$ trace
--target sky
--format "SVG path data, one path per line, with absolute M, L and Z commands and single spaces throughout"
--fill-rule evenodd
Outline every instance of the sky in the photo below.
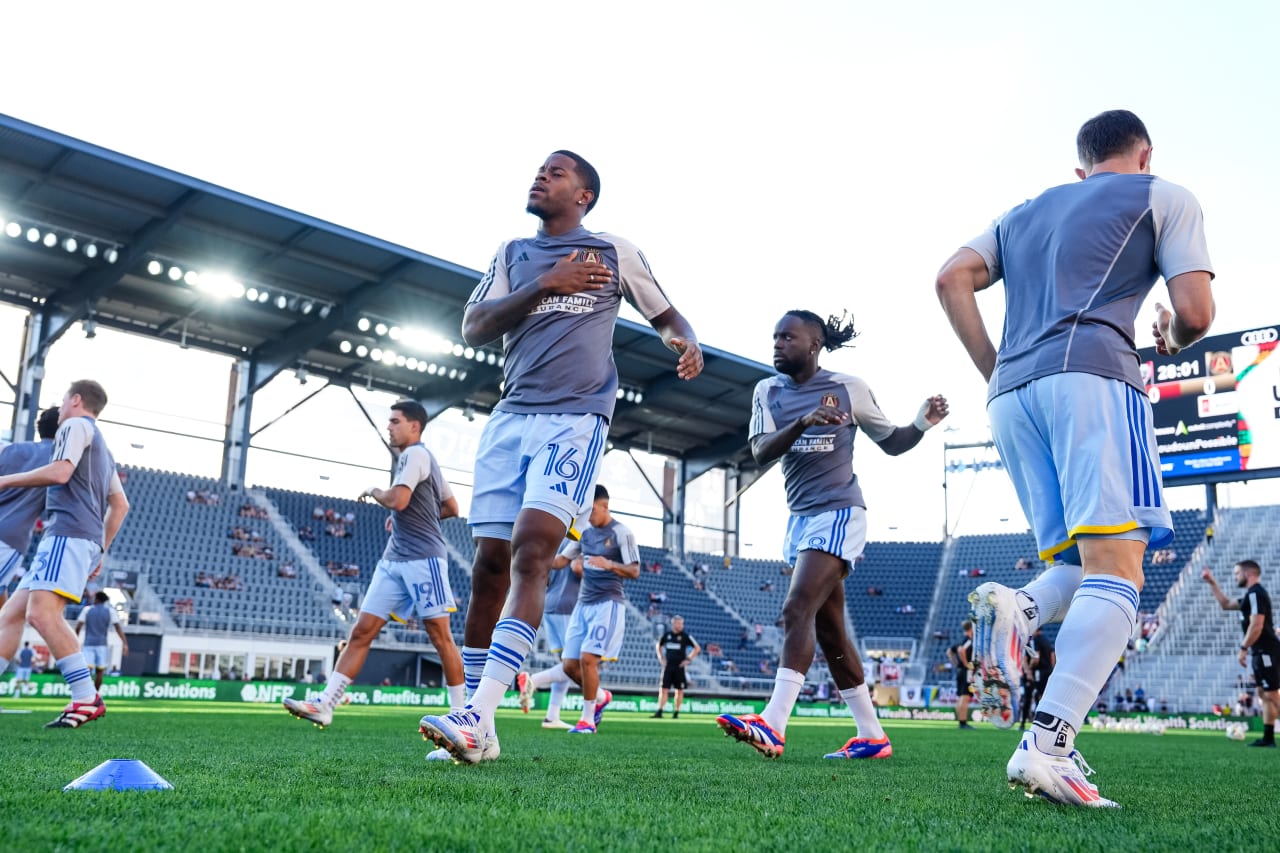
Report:
M 1155 143 L 1154 172 L 1193 190 L 1204 208 L 1219 308 L 1215 333 L 1280 321 L 1280 292 L 1270 286 L 1270 225 L 1260 201 L 1280 191 L 1268 154 L 1277 134 L 1275 41 L 1280 8 L 1268 3 L 1113 2 L 860 4 L 848 2 L 556 3 L 231 3 L 61 3 L 56 18 L 37 3 L 8 8 L 0 41 L 9 75 L 0 112 L 468 267 L 484 269 L 500 240 L 532 233 L 537 222 L 523 212 L 525 189 L 546 153 L 564 147 L 588 157 L 602 175 L 601 199 L 585 225 L 624 236 L 642 248 L 667 292 L 706 344 L 768 363 L 773 324 L 789 308 L 853 313 L 860 334 L 854 348 L 823 356 L 822 366 L 862 376 L 892 420 L 907 424 L 928 394 L 946 394 L 953 414 L 911 453 L 891 459 L 865 441 L 854 453 L 874 539 L 938 539 L 946 519 L 958 533 L 1026 529 L 1004 474 L 955 475 L 943 500 L 943 444 L 987 439 L 984 385 L 951 332 L 932 292 L 935 273 L 950 254 L 1003 211 L 1053 185 L 1073 180 L 1075 132 L 1084 120 L 1105 109 L 1128 107 L 1144 119 Z M 114 395 L 108 417 L 220 438 L 228 362 L 101 332 L 90 342 L 73 333 L 51 355 L 46 404 L 89 363 Z M 259 437 L 262 444 L 323 457 L 340 445 L 346 459 L 378 468 L 385 456 L 346 391 L 330 390 Z M 775 470 L 743 496 L 744 540 L 772 557 L 786 522 L 780 477 Z M 216 472 L 218 445 L 181 449 L 153 433 L 144 441 L 111 439 L 125 462 Z M 321 482 L 312 460 L 293 459 L 277 471 L 262 461 L 259 483 L 285 478 L 303 490 L 338 489 L 357 474 L 338 470 Z M 263 423 L 311 390 L 284 376 L 260 396 L 254 412 Z M 12 378 L 18 358 L 20 313 L 0 308 L 0 367 Z M 997 340 L 1003 295 L 995 286 L 979 300 Z M 1225 489 L 1224 501 L 1253 502 L 1269 485 Z M 1197 505 L 1202 491 L 1170 490 L 1171 505 Z M 1138 320 L 1142 344 L 1161 282 Z

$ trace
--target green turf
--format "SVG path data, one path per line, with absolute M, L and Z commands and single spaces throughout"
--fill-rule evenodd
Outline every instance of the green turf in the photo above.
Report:
M 843 851 L 849 849 L 962 850 L 1260 850 L 1280 835 L 1275 783 L 1280 777 L 1280 751 L 1249 749 L 1216 733 L 1084 733 L 1077 743 L 1092 763 L 1103 794 L 1125 805 L 1123 811 L 1073 811 L 1008 791 L 1002 771 L 1017 737 L 988 728 L 962 733 L 953 724 L 896 722 L 889 727 L 896 754 L 888 761 L 836 762 L 821 759 L 851 734 L 849 722 L 796 720 L 789 729 L 786 756 L 772 763 L 721 735 L 708 716 L 656 721 L 638 715 L 610 714 L 595 737 L 542 730 L 536 717 L 505 712 L 499 719 L 503 758 L 477 767 L 425 763 L 415 710 L 342 707 L 334 726 L 322 732 L 272 706 L 115 701 L 106 717 L 79 730 L 43 730 L 59 705 L 46 700 L 9 701 L 36 714 L 0 716 L 2 849 L 21 851 L 72 850 L 482 850 Z M 139 758 L 176 786 L 172 792 L 61 792 L 62 786 L 109 758 Z

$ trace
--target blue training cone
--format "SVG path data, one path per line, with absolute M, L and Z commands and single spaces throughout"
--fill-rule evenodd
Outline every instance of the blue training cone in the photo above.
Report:
M 64 788 L 64 792 L 75 790 L 171 790 L 174 786 L 157 774 L 142 761 L 134 759 L 112 759 L 104 762 L 73 781 Z

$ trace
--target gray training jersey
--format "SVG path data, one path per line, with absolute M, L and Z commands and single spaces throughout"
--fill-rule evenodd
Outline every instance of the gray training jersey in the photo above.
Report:
M 611 419 L 619 386 L 612 351 L 614 327 L 622 298 L 631 303 L 649 321 L 672 307 L 651 273 L 645 258 L 634 245 L 614 235 L 590 232 L 581 227 L 560 236 L 539 235 L 503 242 L 467 305 L 498 299 L 525 288 L 536 287 L 538 278 L 576 249 L 578 261 L 601 262 L 613 271 L 612 281 L 602 289 L 567 295 L 546 295 L 516 327 L 504 335 L 505 366 L 503 395 L 494 410 L 525 414 L 594 414 Z
M 112 626 L 120 623 L 118 612 L 112 605 L 103 603 L 83 608 L 76 622 L 84 625 L 84 646 L 106 646 L 108 642 L 108 634 Z
M 808 427 L 781 459 L 789 510 L 794 515 L 810 516 L 853 506 L 865 508 L 865 502 L 852 464 L 854 436 L 859 426 L 874 441 L 882 441 L 896 429 L 880 409 L 867 384 L 857 377 L 821 369 L 808 381 L 798 386 L 789 376 L 779 375 L 760 381 L 755 388 L 749 434 L 751 439 L 778 431 L 822 405 L 831 406 L 852 416 L 847 424 Z
M 605 601 L 626 602 L 623 587 L 624 578 L 611 571 L 592 567 L 587 562 L 590 557 L 602 556 L 611 561 L 625 565 L 639 563 L 640 557 L 634 536 L 626 526 L 616 520 L 600 527 L 590 527 L 582 533 L 581 541 L 571 543 L 562 550 L 561 554 L 572 559 L 580 554 L 583 556 L 583 574 L 579 600 L 582 604 L 592 604 Z
M 544 614 L 566 615 L 571 613 L 578 599 L 581 585 L 581 578 L 573 571 L 572 567 L 568 566 L 562 569 L 552 570 L 549 574 L 548 584 L 544 606 Z M 561 551 L 562 556 L 568 550 L 567 546 Z
M 1006 306 L 1003 335 L 989 389 L 989 399 L 1043 376 L 1066 372 L 1084 372 L 1122 381 L 1146 395 L 1135 350 L 1134 331 L 1138 309 L 1156 281 L 1195 271 L 1211 272 L 1200 206 L 1190 191 L 1151 175 L 1102 173 L 1081 182 L 1056 187 L 1002 215 L 985 233 L 965 245 L 982 255 L 993 283 L 1004 278 Z
M 392 470 L 392 486 L 404 485 L 412 491 L 408 506 L 403 510 L 393 512 L 391 536 L 382 556 L 383 560 L 401 562 L 447 557 L 447 548 L 442 535 L 440 521 L 440 504 L 453 496 L 450 486 L 444 478 L 436 460 L 421 442 L 403 449 Z
M 35 523 L 45 510 L 46 488 L 16 488 L 0 490 L 0 541 L 20 554 L 25 554 L 30 545 Z M 50 462 L 54 444 L 53 440 L 47 439 L 39 442 L 22 442 L 9 445 L 0 450 L 0 476 L 26 472 L 42 467 Z
M 106 513 L 108 496 L 122 491 L 114 460 L 93 418 L 83 416 L 70 418 L 60 425 L 54 440 L 53 461 L 69 460 L 75 467 L 71 478 L 66 484 L 50 486 L 47 491 L 46 504 L 51 519 L 46 530 L 46 535 L 90 540 L 102 547 L 104 543 L 104 517 Z

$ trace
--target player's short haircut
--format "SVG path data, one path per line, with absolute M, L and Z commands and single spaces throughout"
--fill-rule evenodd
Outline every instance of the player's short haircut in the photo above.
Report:
M 105 592 L 100 590 L 96 593 L 94 597 L 95 603 L 101 604 L 106 603 L 110 600 L 108 596 Z
M 961 625 L 962 630 L 968 630 L 974 628 L 974 623 L 970 620 L 964 620 Z
M 72 382 L 67 393 L 74 395 L 79 395 L 84 408 L 96 416 L 104 410 L 108 400 L 107 395 L 101 384 L 93 380 L 83 379 Z
M 1080 163 L 1087 168 L 1117 155 L 1125 154 L 1137 143 L 1151 144 L 1151 139 L 1143 122 L 1133 113 L 1127 110 L 1111 110 L 1099 114 L 1086 122 L 1080 129 L 1077 136 L 1077 146 Z
M 854 328 L 853 317 L 845 311 L 838 317 L 831 315 L 824 321 L 816 313 L 801 309 L 796 309 L 786 312 L 786 316 L 793 316 L 818 330 L 821 345 L 828 351 L 833 351 L 846 346 L 858 335 Z
M 418 402 L 411 400 L 402 400 L 395 403 L 390 407 L 392 411 L 399 411 L 407 420 L 417 422 L 420 428 L 424 430 L 428 420 L 427 412 L 424 407 Z
M 1235 563 L 1248 573 L 1260 575 L 1261 569 L 1260 565 L 1256 561 L 1249 559 L 1237 561 L 1239 562 Z
M 672 622 L 676 621 L 677 620 L 684 621 L 684 617 L 679 614 L 677 614 L 672 616 Z
M 59 424 L 59 407 L 56 406 L 45 409 L 40 415 L 37 422 L 37 432 L 40 438 L 45 439 L 50 439 L 55 437 Z
M 609 500 L 609 494 L 606 488 L 600 484 L 596 484 L 593 501 Z
M 573 160 L 575 164 L 575 169 L 585 188 L 593 192 L 593 199 L 587 204 L 586 212 L 590 213 L 599 199 L 600 193 L 600 178 L 595 168 L 581 156 L 571 151 L 562 149 L 553 152 L 553 155 L 563 155 Z

